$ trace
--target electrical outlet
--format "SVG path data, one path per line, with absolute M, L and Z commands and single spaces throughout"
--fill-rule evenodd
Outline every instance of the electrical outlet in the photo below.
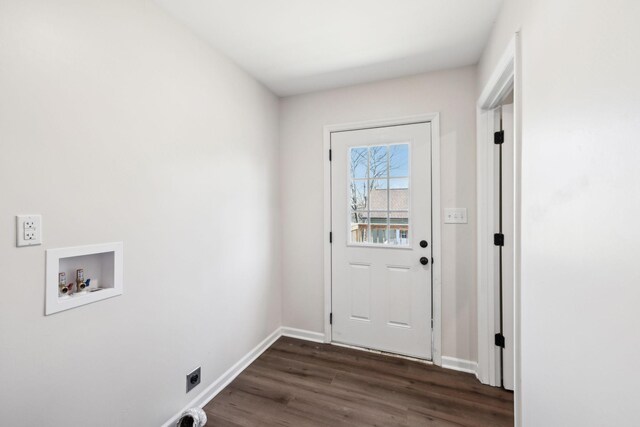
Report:
M 201 367 L 198 367 L 190 373 L 186 375 L 186 390 L 187 394 L 190 391 L 199 384 L 200 384 L 201 378 Z
M 18 215 L 16 218 L 16 247 L 41 245 L 42 241 L 42 219 L 40 215 Z

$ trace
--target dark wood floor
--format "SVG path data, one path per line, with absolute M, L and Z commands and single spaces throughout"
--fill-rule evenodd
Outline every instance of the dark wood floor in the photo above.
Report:
M 208 417 L 208 426 L 457 426 L 513 426 L 513 393 L 480 384 L 474 376 L 412 361 L 345 348 L 283 337 L 276 342 L 204 408 Z

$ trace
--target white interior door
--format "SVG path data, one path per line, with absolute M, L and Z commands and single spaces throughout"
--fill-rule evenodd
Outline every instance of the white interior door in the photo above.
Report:
M 426 359 L 432 359 L 431 336 L 432 291 L 431 156 L 431 129 L 430 122 L 331 133 L 332 243 L 332 341 Z
M 514 249 L 514 237 L 515 233 L 514 222 L 514 123 L 513 104 L 505 104 L 495 109 L 495 130 L 504 132 L 503 144 L 497 144 L 494 153 L 494 190 L 497 195 L 494 208 L 496 213 L 494 220 L 494 229 L 503 235 L 503 246 L 494 246 L 495 256 L 494 274 L 496 295 L 495 316 L 497 328 L 496 333 L 501 333 L 504 338 L 504 348 L 496 347 L 496 372 L 500 373 L 502 386 L 506 389 L 514 390 L 514 362 L 515 358 L 514 349 Z
M 502 298 L 503 320 L 503 334 L 505 338 L 505 346 L 503 350 L 503 387 L 509 390 L 514 390 L 515 363 L 514 344 L 514 271 L 515 253 L 514 240 L 515 230 L 514 219 L 515 211 L 514 200 L 515 194 L 514 181 L 514 166 L 515 162 L 514 143 L 514 108 L 513 104 L 502 105 L 502 126 L 504 133 L 504 142 L 502 146 L 502 225 L 504 232 L 504 245 L 502 253 Z

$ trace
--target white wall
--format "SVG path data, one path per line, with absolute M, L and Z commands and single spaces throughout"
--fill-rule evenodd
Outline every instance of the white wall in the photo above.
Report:
M 476 266 L 475 179 L 475 112 L 476 70 L 474 66 L 457 69 L 286 98 L 281 101 L 281 169 L 283 256 L 283 325 L 319 332 L 323 332 L 323 245 L 326 238 L 323 234 L 323 161 L 323 125 L 436 112 L 441 114 L 442 207 L 467 207 L 469 216 L 469 225 L 444 225 L 442 235 L 443 355 L 472 360 L 477 358 L 475 270 Z
M 640 3 L 632 1 L 535 0 L 521 3 L 522 29 L 522 325 L 521 339 L 522 419 L 525 426 L 559 425 L 568 426 L 637 426 L 638 389 L 636 368 L 640 345 L 640 274 L 637 257 L 640 232 L 640 138 L 640 25 Z M 493 37 L 489 49 L 499 52 L 506 44 L 505 38 Z M 491 69 L 493 55 L 485 55 L 481 69 Z
M 0 267 L 3 284 L 0 302 L 0 426 L 109 426 L 160 425 L 281 324 L 278 170 L 278 99 L 191 34 L 151 2 L 127 0 L 1 1 L 0 6 Z M 44 249 L 49 248 L 124 240 L 125 295 L 51 316 L 44 317 Z M 15 213 L 43 214 L 44 246 L 15 249 Z M 185 373 L 201 364 L 204 384 L 186 396 Z

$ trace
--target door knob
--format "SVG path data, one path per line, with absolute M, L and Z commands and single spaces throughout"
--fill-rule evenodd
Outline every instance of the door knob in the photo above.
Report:
M 428 242 L 425 240 L 421 240 L 419 244 L 421 246 L 419 247 L 426 248 L 428 246 Z
M 420 259 L 420 263 L 423 265 L 427 265 L 429 261 L 427 257 L 421 257 Z

